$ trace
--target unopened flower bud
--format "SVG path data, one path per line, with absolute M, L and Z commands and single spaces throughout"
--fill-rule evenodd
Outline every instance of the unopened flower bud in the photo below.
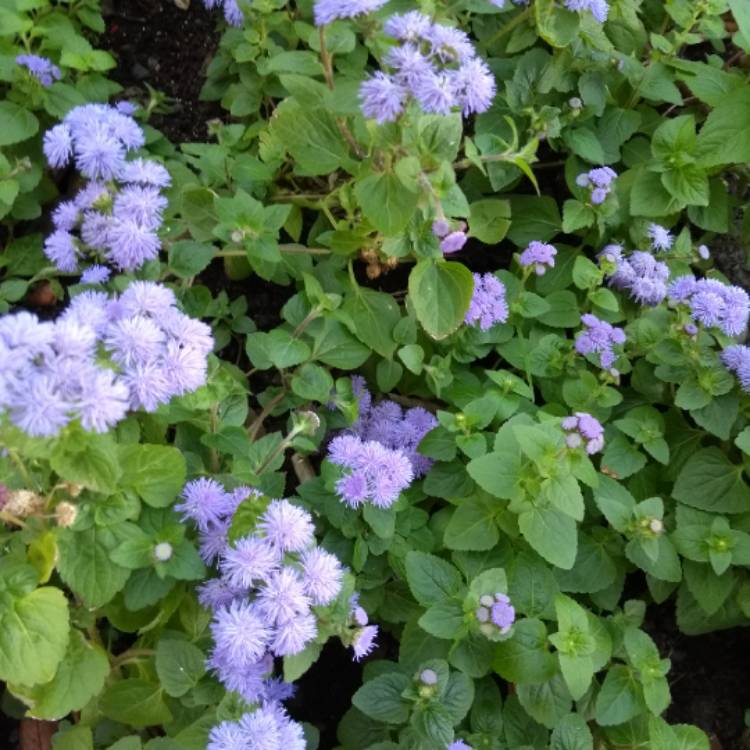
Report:
M 430 669 L 426 669 L 421 672 L 419 677 L 420 681 L 424 685 L 429 686 L 433 686 L 437 684 L 438 680 L 438 675 L 434 670 Z
M 167 542 L 161 542 L 154 547 L 154 556 L 158 561 L 162 562 L 166 562 L 171 559 L 173 552 L 173 548 L 171 544 Z
M 697 252 L 701 259 L 706 260 L 710 259 L 710 249 L 704 244 L 698 245 Z
M 491 607 L 494 603 L 494 596 L 487 594 L 480 597 L 480 604 L 485 607 Z
M 662 520 L 657 518 L 652 518 L 648 525 L 651 532 L 655 534 L 660 534 L 663 532 L 664 528 Z
M 315 434 L 320 427 L 321 424 L 319 416 L 314 412 L 310 410 L 297 412 L 294 419 L 297 432 L 311 436 Z
M 435 236 L 442 239 L 444 237 L 450 232 L 450 226 L 448 222 L 444 219 L 438 219 L 433 222 L 432 227 L 432 231 Z
M 569 105 L 572 109 L 577 110 L 581 109 L 583 105 L 582 100 L 578 97 L 571 97 L 568 102 Z
M 79 484 L 71 482 L 65 482 L 65 489 L 67 493 L 71 498 L 75 499 L 80 495 L 83 490 L 83 486 Z
M 237 229 L 232 232 L 230 238 L 233 243 L 238 244 L 242 243 L 244 239 L 244 234 L 241 230 Z
M 693 323 L 686 323 L 683 328 L 684 332 L 690 336 L 695 336 L 698 332 L 698 327 Z
M 490 610 L 484 606 L 479 606 L 475 612 L 477 620 L 481 623 L 489 622 L 490 614 Z
M 356 606 L 352 613 L 352 619 L 357 626 L 363 627 L 367 625 L 369 621 L 368 615 L 365 610 L 360 606 Z
M 58 526 L 64 528 L 68 528 L 74 524 L 78 514 L 78 507 L 70 502 L 62 501 L 55 507 L 55 516 Z

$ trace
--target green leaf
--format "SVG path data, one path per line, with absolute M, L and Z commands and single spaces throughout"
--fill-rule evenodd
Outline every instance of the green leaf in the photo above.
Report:
M 413 215 L 417 204 L 418 194 L 407 189 L 398 177 L 390 172 L 382 174 L 372 174 L 356 182 L 354 188 L 355 195 L 366 217 L 375 228 L 387 236 L 397 235 L 403 231 Z
M 750 93 L 744 87 L 732 92 L 710 112 L 698 136 L 696 154 L 700 165 L 704 167 L 712 167 L 725 164 L 737 164 L 750 161 L 750 131 L 744 127 L 738 127 L 738 123 L 750 122 Z
M 294 682 L 307 672 L 310 667 L 317 661 L 322 649 L 322 645 L 313 641 L 306 646 L 304 650 L 297 654 L 284 657 L 283 662 L 283 670 L 284 680 L 289 683 Z
M 482 489 L 496 497 L 510 500 L 519 494 L 520 458 L 516 452 L 507 450 L 500 452 L 496 451 L 470 461 L 466 468 L 469 475 Z
M 168 266 L 178 276 L 182 278 L 189 278 L 195 276 L 206 268 L 213 258 L 216 249 L 212 245 L 191 240 L 179 240 L 169 246 L 168 255 Z
M 8 591 L 4 592 L 0 612 L 0 680 L 18 684 L 32 686 L 52 680 L 65 653 L 69 638 L 69 617 L 67 600 L 60 588 L 42 587 L 22 596 L 15 596 Z
M 398 673 L 390 673 L 378 676 L 366 682 L 352 697 L 352 704 L 366 715 L 378 721 L 393 724 L 401 724 L 408 720 L 409 714 L 409 705 L 400 695 L 410 683 L 408 676 Z
M 621 665 L 614 665 L 609 670 L 597 698 L 595 706 L 595 719 L 601 726 L 609 726 L 621 724 L 632 718 L 642 710 L 642 700 L 640 696 L 638 681 L 632 671 L 628 667 Z
M 71 712 L 81 710 L 103 687 L 110 668 L 106 652 L 100 646 L 88 643 L 80 632 L 73 629 L 66 653 L 51 681 L 31 689 L 13 687 L 13 691 L 29 705 L 29 715 L 35 718 L 49 720 L 61 719 Z
M 509 239 L 518 247 L 526 247 L 531 241 L 536 240 L 547 242 L 560 232 L 562 222 L 557 203 L 554 199 L 548 196 L 537 197 L 520 195 L 510 197 L 513 220 L 508 233 Z
M 205 673 L 205 655 L 199 648 L 186 641 L 167 639 L 161 639 L 157 645 L 155 663 L 157 674 L 166 693 L 174 697 L 181 697 L 194 687 Z
M 721 513 L 741 513 L 750 511 L 750 491 L 743 477 L 742 467 L 732 464 L 723 452 L 716 447 L 700 449 L 686 462 L 677 478 L 672 493 L 675 499 L 699 510 Z
M 540 619 L 523 619 L 514 624 L 512 638 L 497 643 L 493 665 L 494 670 L 504 679 L 517 684 L 539 684 L 551 679 L 557 670 L 557 660 L 549 650 L 547 628 Z
M 0 121 L 3 125 L 0 129 L 0 146 L 6 146 L 23 141 L 35 135 L 39 128 L 39 123 L 36 117 L 26 109 L 6 100 L 0 103 Z
M 164 701 L 162 689 L 157 685 L 138 678 L 120 680 L 110 685 L 102 695 L 99 701 L 99 708 L 106 717 L 118 722 L 137 728 L 161 725 L 172 721 L 172 714 Z
M 87 726 L 77 725 L 69 726 L 63 730 L 58 730 L 52 738 L 52 744 L 53 750 L 93 750 L 94 746 L 93 741 L 93 736 L 91 728 Z
M 255 332 L 248 335 L 246 339 L 246 351 L 252 362 L 259 369 L 264 370 L 273 367 L 284 369 L 300 364 L 309 358 L 311 353 L 309 347 L 305 342 L 295 338 L 287 331 L 279 327 L 269 333 L 261 332 Z
M 444 542 L 447 549 L 480 551 L 492 549 L 499 541 L 500 533 L 495 522 L 495 511 L 489 503 L 483 501 L 479 498 L 467 498 L 453 513 L 444 533 Z
M 399 307 L 391 295 L 384 293 L 358 287 L 353 295 L 349 296 L 343 306 L 343 311 L 350 316 L 354 327 L 354 332 L 358 339 L 383 357 L 391 358 L 396 349 L 397 345 L 393 338 L 393 330 L 401 316 Z
M 454 734 L 451 719 L 446 708 L 439 703 L 431 702 L 416 707 L 411 716 L 411 724 L 418 736 L 426 742 L 428 747 L 445 747 L 453 738 Z
M 553 729 L 550 741 L 550 750 L 593 750 L 594 747 L 592 734 L 586 722 L 582 716 L 574 713 L 566 716 L 556 723 Z
M 144 502 L 156 509 L 170 506 L 185 484 L 186 472 L 185 458 L 180 450 L 171 446 L 139 444 L 137 445 L 118 445 L 118 455 L 123 474 L 120 487 L 134 490 Z
M 452 597 L 458 594 L 462 586 L 461 576 L 458 570 L 450 563 L 433 555 L 417 551 L 411 551 L 406 554 L 405 563 L 407 582 L 412 593 L 417 601 L 425 607 Z
M 496 244 L 504 238 L 510 226 L 511 209 L 509 201 L 497 199 L 483 199 L 470 204 L 469 228 L 470 226 L 469 236 L 475 237 L 485 244 Z
M 551 507 L 543 508 L 534 507 L 529 510 L 521 512 L 518 517 L 519 528 L 524 537 L 534 550 L 546 560 L 557 567 L 567 570 L 573 567 L 577 552 L 577 526 L 574 519 L 555 508 Z
M 95 608 L 107 603 L 123 588 L 131 572 L 111 561 L 109 553 L 120 542 L 111 529 L 93 526 L 85 531 L 75 532 L 68 529 L 61 530 L 58 541 L 59 558 L 58 570 L 63 581 L 79 596 L 88 607 Z
M 464 625 L 464 613 L 460 602 L 449 600 L 436 603 L 428 608 L 418 621 L 419 626 L 428 633 L 438 638 L 452 640 L 459 636 Z
M 571 44 L 578 34 L 580 19 L 578 14 L 567 10 L 558 5 L 554 0 L 537 0 L 534 5 L 538 35 L 554 47 L 564 48 Z
M 423 259 L 412 270 L 409 277 L 409 295 L 417 316 L 425 331 L 432 337 L 439 340 L 444 338 L 457 329 L 463 322 L 472 297 L 474 285 L 472 274 L 466 266 L 460 263 L 441 260 Z
M 516 687 L 519 700 L 526 711 L 533 719 L 549 729 L 554 728 L 564 716 L 570 712 L 572 705 L 571 696 L 560 674 L 555 674 L 551 679 L 539 684 L 520 684 Z
M 110 494 L 114 492 L 121 474 L 121 468 L 118 462 L 117 446 L 111 435 L 85 432 L 81 430 L 70 434 L 66 440 L 58 440 L 50 460 L 50 465 L 61 478 L 95 491 Z
M 334 387 L 334 382 L 332 377 L 326 369 L 314 363 L 308 363 L 301 366 L 295 373 L 291 381 L 292 391 L 303 399 L 325 403 L 330 399 L 330 395 Z

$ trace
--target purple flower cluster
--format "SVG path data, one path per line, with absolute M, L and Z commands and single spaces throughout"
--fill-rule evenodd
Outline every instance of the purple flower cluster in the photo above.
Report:
M 727 368 L 736 375 L 744 392 L 750 393 L 750 347 L 742 345 L 733 345 L 725 349 L 721 355 L 721 360 Z
M 59 67 L 46 58 L 33 54 L 23 54 L 17 56 L 15 60 L 16 64 L 27 69 L 29 73 L 41 83 L 45 87 L 49 87 L 56 81 L 61 80 L 61 72 Z
M 328 460 L 344 469 L 344 475 L 336 482 L 336 489 L 342 501 L 351 507 L 356 508 L 367 501 L 380 508 L 389 508 L 414 479 L 414 473 L 411 462 L 401 450 L 391 450 L 375 440 L 365 441 L 355 435 L 343 434 L 333 439 L 329 446 Z
M 508 320 L 509 311 L 505 296 L 506 292 L 504 284 L 492 273 L 479 274 L 474 273 L 474 288 L 471 301 L 464 320 L 467 325 L 474 325 L 478 323 L 480 330 L 487 331 L 497 323 L 504 323 Z
M 604 23 L 607 19 L 609 11 L 609 5 L 607 0 L 565 0 L 564 5 L 568 10 L 582 12 L 588 10 L 599 23 Z
M 263 502 L 262 496 L 254 489 L 242 487 L 230 492 L 212 478 L 200 478 L 185 484 L 181 501 L 175 507 L 185 520 L 191 520 L 199 529 L 201 557 L 209 564 L 218 563 L 219 576 L 204 583 L 199 590 L 199 602 L 214 612 L 211 627 L 214 647 L 208 663 L 228 690 L 236 692 L 248 703 L 267 703 L 288 698 L 292 688 L 272 678 L 274 658 L 298 654 L 319 634 L 315 608 L 332 604 L 341 593 L 344 570 L 336 557 L 316 545 L 312 518 L 308 512 L 286 500 L 271 500 L 259 517 L 252 532 L 232 543 L 227 538 L 233 514 L 244 500 Z M 367 624 L 367 614 L 358 606 L 356 616 Z M 355 659 L 360 654 L 355 644 Z
M 403 410 L 395 401 L 385 400 L 373 405 L 371 396 L 362 377 L 355 375 L 352 379 L 352 387 L 354 394 L 358 399 L 359 413 L 357 421 L 344 434 L 356 437 L 365 442 L 373 441 L 390 450 L 399 452 L 405 456 L 411 466 L 413 478 L 418 478 L 426 474 L 433 462 L 417 452 L 418 445 L 426 434 L 437 426 L 437 420 L 431 413 L 420 407 Z
M 207 356 L 214 345 L 209 326 L 178 311 L 173 293 L 165 287 L 151 282 L 134 282 L 117 298 L 110 299 L 105 293 L 85 292 L 75 297 L 62 315 L 54 322 L 40 322 L 35 315 L 24 312 L 0 317 L 0 410 L 6 411 L 11 422 L 32 436 L 54 436 L 73 419 L 78 419 L 84 429 L 104 433 L 123 418 L 129 410 L 154 411 L 161 403 L 200 387 L 206 380 Z
M 592 455 L 602 450 L 604 446 L 604 429 L 600 422 L 590 414 L 583 412 L 576 412 L 573 416 L 565 417 L 560 424 L 566 432 L 565 440 L 568 447 L 574 449 L 585 443 L 585 449 L 588 454 Z
M 265 703 L 253 711 L 246 713 L 237 721 L 224 721 L 210 729 L 206 750 L 304 750 L 307 746 L 302 726 L 290 719 L 284 708 L 277 702 Z
M 492 635 L 498 632 L 503 635 L 510 631 L 516 617 L 516 612 L 507 595 L 503 593 L 497 593 L 493 595 L 488 594 L 481 596 L 478 608 L 475 613 L 477 619 L 480 624 L 480 630 L 487 635 Z
M 495 80 L 486 63 L 478 57 L 469 37 L 461 30 L 432 22 L 429 17 L 417 11 L 392 16 L 385 24 L 385 33 L 401 42 L 387 52 L 385 63 L 392 73 L 379 72 L 362 84 L 360 94 L 363 114 L 381 123 L 393 121 L 401 114 L 409 99 L 414 99 L 424 112 L 443 115 L 459 109 L 465 116 L 488 110 L 496 93 Z
M 606 246 L 598 255 L 600 263 L 608 264 L 607 273 L 610 285 L 618 289 L 627 290 L 632 298 L 640 304 L 651 305 L 658 305 L 667 296 L 667 288 L 666 283 L 669 277 L 669 268 L 665 263 L 658 261 L 649 253 L 641 251 L 634 251 L 628 257 L 624 257 L 622 247 L 615 244 Z
M 580 174 L 576 179 L 576 184 L 580 187 L 590 189 L 590 199 L 592 204 L 599 205 L 605 201 L 612 189 L 614 181 L 617 177 L 617 173 L 609 167 L 601 167 L 592 169 L 588 172 Z
M 473 750 L 473 748 L 460 739 L 450 743 L 445 750 Z M 496 0 L 490 0 L 495 4 L 497 4 Z M 501 2 L 504 0 L 498 0 Z
M 538 241 L 532 241 L 522 253 L 519 258 L 520 264 L 525 267 L 533 266 L 535 274 L 541 276 L 546 272 L 547 268 L 551 268 L 555 266 L 555 258 L 557 251 L 555 247 L 549 244 Z
M 120 108 L 97 104 L 77 107 L 45 135 L 44 148 L 49 163 L 55 167 L 65 166 L 73 159 L 76 166 L 89 181 L 74 198 L 58 205 L 53 214 L 54 231 L 45 241 L 45 253 L 58 269 L 67 273 L 77 272 L 81 260 L 93 260 L 96 269 L 86 275 L 86 283 L 100 283 L 105 277 L 98 262 L 105 262 L 122 271 L 133 271 L 158 256 L 161 245 L 157 232 L 162 222 L 162 215 L 167 203 L 160 191 L 169 185 L 171 180 L 168 171 L 157 162 L 142 159 L 126 160 L 126 153 L 143 145 L 144 134 L 137 122 Z
M 750 311 L 750 298 L 745 290 L 738 286 L 725 284 L 715 279 L 697 279 L 689 275 L 679 276 L 669 287 L 668 294 L 672 302 L 688 305 L 692 319 L 708 328 L 717 327 L 727 336 L 739 336 L 747 328 Z
M 506 4 L 506 0 L 489 0 L 490 3 L 500 9 L 504 9 Z M 512 0 L 513 4 L 518 5 L 528 5 L 529 0 Z
M 349 620 L 348 624 L 351 629 L 348 635 L 348 639 L 354 652 L 354 660 L 359 661 L 369 655 L 376 646 L 376 638 L 378 634 L 378 627 L 369 623 L 367 612 L 359 605 L 359 595 L 355 592 L 350 601 L 350 605 Z
M 236 0 L 203 0 L 203 6 L 209 10 L 222 7 L 225 20 L 231 25 L 237 27 L 241 27 L 244 21 L 244 16 Z
M 665 251 L 671 249 L 674 239 L 671 233 L 664 227 L 655 223 L 651 223 L 646 231 L 651 243 L 651 249 L 655 251 Z
M 583 314 L 580 320 L 586 328 L 577 335 L 575 342 L 575 348 L 578 353 L 583 355 L 594 354 L 598 355 L 601 367 L 608 370 L 612 367 L 617 357 L 613 349 L 614 345 L 621 345 L 625 343 L 626 337 L 622 328 L 616 327 L 598 318 L 592 314 Z
M 387 0 L 315 0 L 314 7 L 314 14 L 315 24 L 318 26 L 329 24 L 338 19 L 351 18 L 361 15 L 372 13 L 386 4 Z
M 445 254 L 449 254 L 461 250 L 467 241 L 466 228 L 465 222 L 459 222 L 458 227 L 452 230 L 448 221 L 444 219 L 439 219 L 433 222 L 432 229 L 433 234 L 441 240 L 440 247 L 441 251 Z

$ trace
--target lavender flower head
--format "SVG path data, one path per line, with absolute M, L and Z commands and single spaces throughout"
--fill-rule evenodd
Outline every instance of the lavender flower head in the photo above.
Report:
M 15 60 L 18 65 L 23 67 L 45 87 L 49 87 L 56 81 L 61 80 L 61 73 L 60 68 L 46 58 L 33 54 L 23 54 L 17 56 Z
M 375 441 L 391 451 L 399 452 L 405 456 L 411 465 L 414 479 L 425 475 L 432 465 L 432 461 L 418 453 L 418 446 L 425 435 L 437 425 L 437 419 L 423 408 L 417 407 L 404 410 L 394 401 L 384 400 L 377 404 L 373 404 L 371 395 L 367 389 L 363 378 L 355 376 L 352 380 L 353 391 L 359 401 L 359 415 L 357 421 L 343 433 L 358 437 L 363 441 Z
M 498 592 L 494 594 L 486 594 L 480 597 L 479 605 L 475 612 L 481 633 L 489 637 L 508 634 L 516 618 L 515 610 L 506 594 Z
M 391 450 L 375 440 L 364 441 L 353 435 L 340 435 L 330 442 L 328 458 L 331 463 L 342 467 L 344 473 L 336 484 L 336 490 L 341 500 L 352 508 L 356 508 L 365 502 L 370 502 L 377 507 L 386 508 L 390 507 L 410 484 L 414 477 L 413 467 L 407 456 L 399 450 Z
M 746 393 L 750 393 L 750 347 L 742 345 L 734 345 L 726 348 L 722 353 L 720 358 L 727 369 L 735 374 L 740 383 L 741 387 Z
M 709 260 L 711 256 L 710 249 L 704 244 L 702 244 L 697 247 L 697 253 L 699 257 L 703 260 Z
M 665 263 L 658 261 L 649 253 L 641 251 L 635 251 L 625 258 L 621 247 L 617 245 L 608 245 L 598 255 L 599 261 L 605 269 L 611 286 L 615 288 L 628 291 L 632 299 L 641 304 L 654 306 L 658 304 L 667 296 L 667 288 L 666 283 L 669 277 L 669 268 Z
M 306 743 L 301 725 L 291 720 L 279 703 L 271 702 L 245 714 L 237 721 L 224 721 L 210 729 L 206 750 L 305 750 Z
M 89 179 L 74 199 L 60 204 L 53 214 L 54 231 L 46 240 L 44 249 L 47 256 L 60 270 L 69 273 L 77 271 L 82 261 L 93 261 L 93 266 L 83 283 L 102 283 L 89 279 L 102 277 L 102 262 L 124 271 L 135 271 L 148 261 L 157 258 L 161 244 L 157 233 L 168 201 L 159 192 L 171 182 L 167 170 L 158 163 L 142 159 L 126 160 L 127 153 L 143 145 L 145 137 L 141 128 L 133 118 L 116 107 L 98 104 L 75 107 L 60 123 L 45 134 L 44 150 L 51 167 L 64 167 L 72 160 L 83 175 Z
M 583 12 L 587 11 L 591 13 L 597 22 L 604 23 L 607 19 L 609 11 L 609 3 L 605 0 L 565 0 L 564 4 L 567 9 L 573 11 Z
M 588 454 L 592 455 L 602 450 L 604 446 L 604 429 L 600 422 L 588 413 L 576 412 L 574 416 L 563 418 L 561 425 L 566 432 L 565 440 L 568 447 L 573 449 L 585 444 L 585 449 Z
M 87 431 L 106 432 L 133 410 L 144 409 L 152 411 L 175 396 L 194 390 L 205 382 L 208 355 L 213 343 L 208 327 L 185 316 L 174 307 L 170 307 L 171 316 L 189 321 L 200 335 L 179 340 L 161 328 L 147 314 L 127 313 L 128 301 L 136 295 L 160 297 L 165 289 L 151 282 L 135 282 L 118 298 L 95 292 L 85 292 L 73 298 L 68 308 L 55 322 L 41 322 L 33 315 L 24 312 L 0 317 L 0 399 L 0 412 L 6 412 L 11 422 L 32 436 L 54 436 L 75 418 Z M 190 357 L 192 369 L 186 373 L 173 360 L 175 356 Z
M 737 336 L 743 333 L 747 327 L 750 314 L 750 298 L 745 290 L 738 286 L 725 284 L 715 279 L 698 279 L 688 275 L 676 278 L 670 286 L 668 292 L 670 298 L 674 303 L 688 305 L 692 319 L 707 328 L 718 327 L 726 336 Z
M 361 15 L 372 13 L 386 4 L 387 0 L 315 0 L 314 7 L 314 14 L 315 24 L 318 26 L 329 24 L 338 19 L 351 18 Z
M 535 274 L 541 276 L 546 272 L 547 268 L 551 268 L 555 266 L 555 258 L 557 251 L 555 247 L 551 245 L 537 241 L 532 241 L 522 253 L 519 258 L 520 264 L 525 267 L 533 266 Z
M 617 357 L 613 349 L 614 345 L 623 345 L 626 339 L 623 329 L 615 327 L 591 314 L 583 314 L 580 320 L 586 328 L 577 335 L 575 342 L 575 348 L 578 353 L 584 355 L 593 354 L 598 355 L 601 368 L 608 370 L 612 367 Z
M 479 58 L 469 37 L 461 30 L 433 22 L 430 18 L 415 10 L 404 14 L 391 16 L 384 26 L 385 33 L 399 41 L 386 55 L 385 62 L 388 72 L 380 71 L 363 83 L 360 92 L 363 113 L 381 123 L 397 120 L 409 101 L 415 101 L 424 112 L 443 115 L 459 110 L 465 116 L 486 111 L 490 107 L 496 92 L 495 79 L 485 62 Z M 319 0 L 316 5 L 316 14 L 319 6 L 346 8 L 363 4 Z
M 463 741 L 459 739 L 450 743 L 446 748 L 446 750 L 472 750 L 474 749 Z M 497 2 L 504 2 L 504 0 L 491 0 L 492 4 L 497 4 Z
M 230 26 L 241 27 L 244 21 L 244 16 L 236 0 L 203 0 L 203 4 L 206 9 L 212 10 L 218 7 L 222 8 L 225 19 Z
M 580 187 L 590 189 L 590 199 L 592 204 L 599 205 L 604 202 L 612 190 L 614 181 L 617 177 L 617 173 L 609 167 L 601 167 L 592 169 L 588 172 L 580 174 L 576 179 L 576 184 Z
M 474 273 L 474 288 L 471 301 L 464 320 L 467 325 L 479 325 L 480 330 L 487 331 L 494 325 L 498 323 L 504 323 L 508 320 L 509 311 L 505 296 L 506 292 L 504 285 L 497 277 L 490 273 L 480 274 Z
M 665 251 L 671 249 L 674 239 L 670 232 L 664 227 L 655 223 L 651 223 L 648 228 L 647 233 L 650 240 L 652 250 L 657 251 Z

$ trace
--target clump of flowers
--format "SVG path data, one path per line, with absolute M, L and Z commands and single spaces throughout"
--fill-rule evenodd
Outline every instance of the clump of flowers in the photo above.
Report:
M 59 67 L 46 58 L 33 54 L 24 54 L 16 56 L 15 60 L 16 64 L 24 68 L 45 87 L 49 87 L 56 81 L 61 80 L 61 72 Z
M 655 223 L 651 223 L 646 231 L 651 243 L 651 249 L 655 251 L 666 251 L 672 248 L 674 239 L 671 233 L 664 227 Z
M 722 353 L 720 358 L 727 369 L 734 373 L 739 381 L 742 388 L 745 392 L 750 393 L 750 347 L 743 345 L 734 345 L 726 348 Z
M 584 412 L 577 412 L 573 415 L 564 418 L 560 424 L 566 433 L 565 440 L 567 447 L 574 449 L 584 444 L 587 454 L 592 455 L 602 450 L 604 446 L 604 429 L 601 423 L 593 416 Z
M 487 331 L 497 323 L 503 323 L 507 321 L 509 313 L 506 297 L 505 285 L 492 273 L 479 274 L 474 273 L 474 288 L 472 298 L 465 317 L 465 324 L 470 325 L 479 324 L 480 330 Z
M 391 450 L 375 440 L 364 440 L 354 435 L 345 434 L 338 436 L 332 440 L 329 446 L 328 460 L 344 470 L 343 476 L 336 482 L 336 490 L 342 501 L 354 509 L 366 502 L 370 502 L 377 507 L 389 508 L 414 479 L 414 473 L 410 460 L 399 450 Z
M 354 660 L 359 661 L 369 655 L 375 647 L 378 633 L 378 627 L 369 623 L 367 612 L 359 605 L 359 595 L 355 592 L 350 601 L 350 608 L 348 625 L 349 629 L 345 637 L 347 642 L 351 644 L 354 654 Z
M 437 419 L 428 411 L 420 407 L 413 407 L 405 410 L 393 400 L 384 400 L 374 405 L 364 379 L 360 376 L 353 376 L 352 381 L 352 391 L 359 400 L 358 420 L 344 433 L 358 437 L 364 441 L 375 441 L 389 449 L 401 452 L 411 464 L 414 479 L 425 475 L 432 465 L 432 460 L 418 453 L 417 448 L 424 436 L 438 424 Z
M 589 11 L 598 23 L 604 23 L 607 19 L 609 11 L 609 3 L 605 0 L 565 0 L 564 5 L 568 10 L 582 12 Z
M 201 555 L 209 563 L 218 562 L 219 577 L 207 581 L 199 590 L 199 601 L 214 612 L 211 625 L 214 647 L 208 663 L 228 690 L 236 692 L 250 704 L 265 704 L 290 697 L 293 688 L 272 678 L 273 658 L 298 654 L 320 634 L 317 608 L 332 605 L 342 591 L 344 571 L 339 559 L 315 544 L 313 519 L 308 512 L 284 499 L 271 500 L 260 514 L 252 532 L 232 542 L 227 538 L 232 517 L 239 504 L 248 499 L 261 504 L 268 502 L 255 490 L 244 486 L 230 492 L 212 478 L 200 478 L 185 484 L 181 502 L 174 507 L 185 520 L 191 520 L 199 528 Z M 355 600 L 351 606 L 350 620 L 339 629 L 342 637 L 353 646 L 356 660 L 369 652 L 378 628 L 372 625 L 363 635 L 362 619 L 367 627 L 367 615 Z
M 604 202 L 612 190 L 614 181 L 617 177 L 617 173 L 611 167 L 599 167 L 579 175 L 576 179 L 576 184 L 580 187 L 590 189 L 590 199 L 592 204 L 599 205 Z
M 441 251 L 445 254 L 450 254 L 458 251 L 462 249 L 466 243 L 467 239 L 466 231 L 467 225 L 463 222 L 459 222 L 457 228 L 452 229 L 448 221 L 444 219 L 439 219 L 433 222 L 432 228 L 433 234 L 441 240 L 440 245 Z
M 386 4 L 387 0 L 315 0 L 313 11 L 316 26 L 322 26 L 331 23 L 338 19 L 352 18 L 360 15 L 372 13 Z
M 520 255 L 519 262 L 523 267 L 533 267 L 535 274 L 540 276 L 544 274 L 548 268 L 553 268 L 555 265 L 555 258 L 557 251 L 555 247 L 549 244 L 537 241 L 532 241 Z
M 206 750 L 255 750 L 256 748 L 264 750 L 305 750 L 307 744 L 301 724 L 290 719 L 282 705 L 276 703 L 266 703 L 252 711 L 246 713 L 237 721 L 224 721 L 210 729 Z
M 55 436 L 71 421 L 77 419 L 86 431 L 106 432 L 123 418 L 129 410 L 154 411 L 173 397 L 196 389 L 205 383 L 208 355 L 214 345 L 209 326 L 178 311 L 173 293 L 166 287 L 150 282 L 134 282 L 118 297 L 108 297 L 104 292 L 84 292 L 73 299 L 64 313 L 54 322 L 41 322 L 34 314 L 22 312 L 0 318 L 0 408 L 13 424 L 33 436 Z
M 620 245 L 612 244 L 607 246 L 600 252 L 598 257 L 608 277 L 610 285 L 618 289 L 628 291 L 632 299 L 641 304 L 650 305 L 656 305 L 663 301 L 667 294 L 667 282 L 670 274 L 668 266 L 664 263 L 655 259 L 650 253 L 636 250 L 626 257 L 623 254 L 623 249 Z
M 226 21 L 231 25 L 237 27 L 242 26 L 244 19 L 243 14 L 236 0 L 203 0 L 203 4 L 206 9 L 211 10 L 221 7 Z
M 98 104 L 77 106 L 57 125 L 45 134 L 44 151 L 50 166 L 63 167 L 73 161 L 77 169 L 89 180 L 75 197 L 58 205 L 53 214 L 54 231 L 46 240 L 44 250 L 48 258 L 63 272 L 75 273 L 83 261 L 94 262 L 95 280 L 87 283 L 101 283 L 102 275 L 100 263 L 104 263 L 124 271 L 133 271 L 158 256 L 161 244 L 157 234 L 167 202 L 160 190 L 170 184 L 171 179 L 166 169 L 155 161 L 140 159 L 126 160 L 127 153 L 141 147 L 145 140 L 142 129 L 124 108 Z
M 583 355 L 594 354 L 599 356 L 600 368 L 610 370 L 618 356 L 614 352 L 613 346 L 625 344 L 626 337 L 622 328 L 616 327 L 592 314 L 585 314 L 580 317 L 585 329 L 578 334 L 575 341 L 575 348 L 578 353 Z
M 495 593 L 494 595 L 486 594 L 480 597 L 480 601 L 475 613 L 477 619 L 480 624 L 480 630 L 484 635 L 491 636 L 499 634 L 504 635 L 509 632 L 516 618 L 516 612 L 507 595 L 503 593 Z
M 394 15 L 385 23 L 385 32 L 399 42 L 386 54 L 385 63 L 391 72 L 387 73 L 380 71 L 361 85 L 360 94 L 363 114 L 380 123 L 394 121 L 403 111 L 408 101 L 414 100 L 424 112 L 445 115 L 458 109 L 466 116 L 488 110 L 496 93 L 495 80 L 486 63 L 477 56 L 476 51 L 468 35 L 461 30 L 433 22 L 419 11 L 411 11 L 405 14 Z
M 725 284 L 715 279 L 697 279 L 689 275 L 677 277 L 669 287 L 668 291 L 669 297 L 674 303 L 688 305 L 692 319 L 708 328 L 716 327 L 729 336 L 738 336 L 746 329 L 750 312 L 750 298 L 745 290 L 737 286 Z

